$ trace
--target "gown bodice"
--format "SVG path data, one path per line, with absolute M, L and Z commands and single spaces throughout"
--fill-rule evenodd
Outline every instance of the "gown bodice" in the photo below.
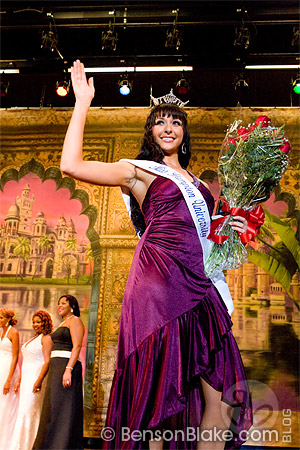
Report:
M 44 358 L 42 348 L 42 334 L 41 334 L 31 341 L 27 343 L 24 343 L 21 349 L 21 350 L 23 357 L 23 361 L 43 364 L 44 362 Z
M 71 351 L 73 347 L 72 339 L 71 336 L 69 328 L 61 326 L 56 329 L 51 335 L 51 339 L 52 339 L 54 345 L 53 350 L 60 350 Z
M 210 279 L 205 276 L 202 247 L 192 218 L 185 200 L 179 188 L 173 181 L 161 176 L 157 176 L 150 185 L 143 201 L 142 208 L 146 225 L 146 230 L 137 244 L 123 299 L 123 311 L 121 316 L 118 355 L 117 364 L 121 364 L 127 356 L 139 346 L 141 342 L 155 331 L 177 317 L 190 310 L 199 302 L 208 296 L 212 298 L 219 297 Z M 214 199 L 210 192 L 193 174 L 193 183 L 203 196 L 211 216 L 214 206 Z M 221 307 L 217 301 L 217 307 Z
M 10 326 L 7 330 L 5 335 L 1 341 L 0 339 L 0 353 L 2 356 L 3 357 L 12 357 L 12 343 L 8 337 L 7 336 Z
M 142 205 L 142 209 L 145 219 L 147 225 L 154 219 L 164 222 L 168 222 L 169 218 L 174 219 L 176 216 L 178 221 L 188 222 L 190 226 L 194 226 L 191 216 L 187 208 L 182 208 L 186 204 L 180 190 L 176 184 L 172 181 L 163 177 L 157 176 L 150 185 L 147 192 Z M 192 174 L 190 174 L 194 179 L 193 183 L 202 194 L 207 205 L 211 217 L 214 207 L 214 199 L 208 188 L 202 183 Z M 174 209 L 176 210 L 174 215 Z

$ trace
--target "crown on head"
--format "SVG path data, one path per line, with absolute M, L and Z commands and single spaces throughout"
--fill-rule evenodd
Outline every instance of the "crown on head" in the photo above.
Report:
M 172 104 L 174 104 L 182 108 L 190 101 L 183 102 L 173 94 L 173 89 L 171 89 L 169 94 L 167 94 L 158 98 L 153 97 L 152 95 L 150 96 L 155 106 L 156 106 L 163 103 Z

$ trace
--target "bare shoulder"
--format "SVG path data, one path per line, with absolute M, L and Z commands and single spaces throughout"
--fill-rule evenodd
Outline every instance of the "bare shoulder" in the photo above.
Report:
M 69 324 L 70 330 L 73 329 L 77 329 L 84 328 L 84 326 L 82 321 L 79 316 L 75 316 L 70 319 L 70 323 Z
M 42 344 L 42 345 L 46 345 L 53 342 L 52 341 L 50 334 L 46 334 L 48 335 L 43 335 L 41 340 Z
M 12 326 L 9 331 L 7 336 L 10 338 L 18 336 L 19 334 L 18 330 L 14 327 Z

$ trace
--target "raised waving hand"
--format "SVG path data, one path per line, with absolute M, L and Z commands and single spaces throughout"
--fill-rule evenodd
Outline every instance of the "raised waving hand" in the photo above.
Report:
M 71 71 L 71 77 L 73 89 L 75 96 L 77 102 L 84 102 L 91 103 L 95 93 L 94 82 L 92 77 L 87 80 L 86 75 L 84 70 L 84 66 L 79 60 L 75 60 L 73 64 Z

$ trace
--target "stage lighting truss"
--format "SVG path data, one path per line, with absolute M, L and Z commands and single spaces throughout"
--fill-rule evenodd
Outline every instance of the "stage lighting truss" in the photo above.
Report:
M 101 46 L 102 50 L 116 51 L 118 38 L 118 34 L 115 31 L 115 11 L 113 11 L 109 14 L 113 15 L 114 19 L 113 24 L 110 20 L 109 22 L 109 26 L 108 30 L 102 32 L 101 41 Z
M 55 52 L 54 51 L 58 54 L 61 59 L 63 59 L 63 57 L 58 48 L 58 35 L 57 33 L 53 15 L 50 13 L 46 14 L 50 18 L 48 30 L 42 32 L 41 45 L 41 49 L 48 49 L 52 52 Z
M 127 74 L 123 74 L 122 76 L 121 74 L 118 84 L 120 94 L 125 96 L 130 94 L 132 90 L 132 86 L 133 84 L 131 80 L 129 79 Z
M 165 47 L 170 48 L 176 48 L 178 51 L 182 42 L 182 37 L 177 27 L 177 21 L 178 17 L 179 9 L 177 9 L 172 11 L 172 14 L 175 14 L 175 18 L 174 20 L 173 27 L 167 31 L 166 36 Z
M 238 47 L 242 47 L 246 50 L 249 46 L 250 42 L 250 31 L 243 23 L 240 27 L 235 29 L 235 33 L 234 46 Z

